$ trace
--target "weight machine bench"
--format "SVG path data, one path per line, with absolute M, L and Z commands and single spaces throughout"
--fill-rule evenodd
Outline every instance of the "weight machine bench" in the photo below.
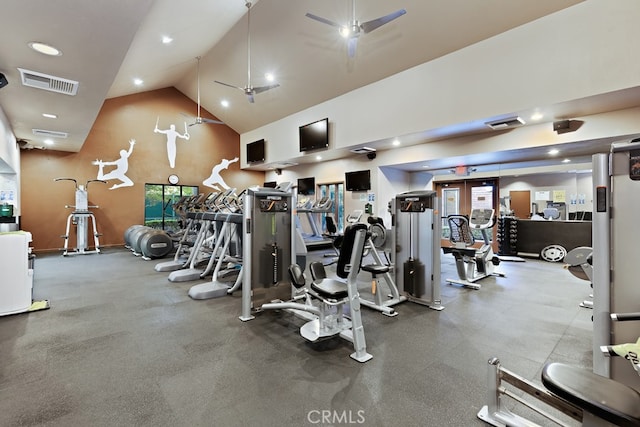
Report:
M 517 415 L 503 407 L 501 397 L 505 395 L 524 405 L 557 424 L 563 426 L 568 425 L 552 415 L 528 402 L 502 385 L 505 382 L 523 391 L 529 395 L 572 418 L 583 423 L 582 426 L 640 426 L 640 394 L 635 390 L 623 384 L 596 374 L 588 370 L 560 363 L 549 363 L 545 365 L 541 377 L 543 388 L 503 368 L 497 358 L 491 358 L 489 362 L 489 370 L 488 381 L 490 393 L 490 402 L 481 409 L 477 416 L 486 423 L 496 426 L 519 426 L 534 427 L 539 425 Z

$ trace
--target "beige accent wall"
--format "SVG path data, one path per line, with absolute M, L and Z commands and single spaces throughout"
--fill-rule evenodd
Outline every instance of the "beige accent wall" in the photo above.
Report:
M 224 159 L 232 159 L 240 156 L 239 135 L 226 125 L 204 124 L 189 127 L 190 140 L 177 139 L 176 167 L 170 168 L 167 153 L 165 135 L 153 132 L 158 117 L 160 129 L 168 129 L 170 124 L 175 124 L 177 132 L 184 133 L 184 123 L 192 123 L 197 109 L 196 104 L 173 87 L 159 90 L 110 99 L 105 102 L 82 149 L 76 153 L 41 150 L 21 151 L 21 181 L 22 205 L 21 228 L 33 234 L 33 246 L 36 252 L 55 250 L 63 247 L 66 220 L 71 211 L 64 206 L 75 204 L 75 189 L 71 181 L 53 182 L 56 177 L 76 178 L 82 184 L 97 177 L 98 167 L 91 163 L 96 160 L 113 161 L 120 157 L 120 150 L 129 150 L 129 139 L 136 139 L 136 144 L 129 161 L 128 177 L 134 182 L 133 186 L 109 190 L 111 186 L 119 181 L 110 181 L 106 184 L 92 182 L 88 187 L 90 204 L 100 206 L 92 210 L 96 218 L 101 246 L 124 245 L 124 231 L 130 226 L 144 223 L 144 185 L 167 183 L 168 176 L 173 173 L 180 177 L 180 185 L 198 185 L 201 192 L 214 191 L 201 183 L 210 176 L 212 167 Z M 263 185 L 264 172 L 240 170 L 240 162 L 231 164 L 222 175 L 228 185 L 242 190 L 252 185 Z M 75 235 L 71 235 L 69 247 L 75 247 Z M 202 117 L 215 118 L 202 109 Z M 105 173 L 112 169 L 105 165 Z

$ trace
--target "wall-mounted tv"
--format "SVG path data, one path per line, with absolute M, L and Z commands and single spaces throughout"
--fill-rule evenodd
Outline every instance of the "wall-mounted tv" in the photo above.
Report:
M 301 126 L 299 128 L 299 144 L 300 152 L 304 152 L 329 147 L 329 122 L 327 118 Z
M 247 144 L 246 149 L 246 160 L 248 164 L 261 162 L 265 162 L 265 140 L 261 139 Z
M 363 170 L 359 171 L 345 172 L 345 187 L 347 191 L 366 191 L 371 189 L 370 170 Z
M 315 180 L 314 176 L 309 178 L 299 178 L 297 182 L 298 194 L 303 195 L 311 195 L 315 194 Z

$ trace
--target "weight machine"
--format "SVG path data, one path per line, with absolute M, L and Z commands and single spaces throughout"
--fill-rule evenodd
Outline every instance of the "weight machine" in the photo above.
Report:
M 392 201 L 393 225 L 394 230 L 392 245 L 393 249 L 391 263 L 394 267 L 395 281 L 400 298 L 404 297 L 410 301 L 425 305 L 434 310 L 443 310 L 440 297 L 441 276 L 440 247 L 440 217 L 438 213 L 438 200 L 435 191 L 422 190 L 402 193 L 397 195 Z M 391 304 L 395 298 L 391 298 L 386 304 Z
M 95 217 L 89 208 L 100 208 L 96 205 L 88 205 L 88 185 L 92 182 L 100 182 L 106 184 L 106 181 L 96 179 L 87 181 L 85 185 L 79 184 L 76 179 L 70 178 L 54 178 L 55 182 L 64 180 L 73 181 L 75 185 L 75 205 L 65 205 L 65 208 L 72 208 L 74 209 L 67 219 L 65 235 L 60 236 L 64 239 L 63 256 L 72 255 L 82 255 L 92 253 L 100 253 L 99 234 L 97 230 Z M 76 226 L 76 247 L 73 251 L 69 252 L 69 244 L 70 230 L 72 224 Z M 88 233 L 88 223 L 90 219 L 93 231 L 94 249 L 89 251 L 89 245 L 87 237 Z
M 357 224 L 346 231 L 338 262 L 338 270 L 340 277 L 347 280 L 326 279 L 307 286 L 302 270 L 295 259 L 296 232 L 292 214 L 292 196 L 289 192 L 267 189 L 249 189 L 245 195 L 244 210 L 244 232 L 243 255 L 245 264 L 242 283 L 242 313 L 239 320 L 246 321 L 252 320 L 256 314 L 268 310 L 286 310 L 308 321 L 300 329 L 300 334 L 306 339 L 313 342 L 338 335 L 354 344 L 354 352 L 350 356 L 361 363 L 373 358 L 367 352 L 360 310 L 360 304 L 357 286 L 357 278 L 365 242 L 366 224 Z M 342 315 L 347 306 L 349 310 L 349 315 Z
M 593 159 L 593 173 L 594 199 L 592 229 L 593 243 L 592 263 L 593 267 L 593 372 L 640 390 L 640 375 L 629 375 L 629 365 L 620 357 L 609 358 L 601 350 L 603 346 L 614 346 L 620 343 L 635 342 L 640 334 L 637 322 L 619 321 L 630 313 L 640 312 L 640 287 L 638 283 L 637 254 L 636 248 L 640 237 L 640 229 L 637 225 L 640 208 L 640 199 L 636 196 L 640 190 L 640 138 L 629 141 L 618 142 L 611 145 L 610 153 L 594 154 Z

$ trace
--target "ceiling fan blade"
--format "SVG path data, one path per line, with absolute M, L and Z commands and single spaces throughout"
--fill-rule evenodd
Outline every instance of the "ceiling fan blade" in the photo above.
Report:
M 347 51 L 348 49 L 348 55 L 350 58 L 354 58 L 355 56 L 357 46 L 358 38 L 359 37 L 350 37 L 348 40 Z
M 206 118 L 201 118 L 201 120 L 203 123 L 216 124 L 224 124 L 224 122 L 217 120 Z
M 405 9 L 401 9 L 397 11 L 382 17 L 360 24 L 360 28 L 365 32 L 363 33 L 368 33 L 393 20 L 407 13 Z
M 233 88 L 238 89 L 242 91 L 244 91 L 244 88 L 239 87 L 234 85 L 229 84 L 219 81 L 215 80 L 214 82 L 219 84 Z
M 280 86 L 279 84 L 274 84 L 272 85 L 257 87 L 252 88 L 252 94 L 258 94 L 274 88 L 276 88 Z
M 339 28 L 343 28 L 345 26 L 334 22 L 328 19 L 314 15 L 310 13 L 306 13 L 305 16 L 309 18 L 325 24 Z

